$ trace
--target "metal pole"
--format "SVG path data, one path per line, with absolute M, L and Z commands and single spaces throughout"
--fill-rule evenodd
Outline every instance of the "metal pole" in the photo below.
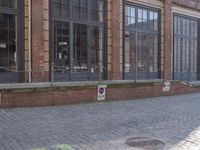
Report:
M 54 62 L 52 62 L 51 71 L 51 84 L 55 83 L 54 82 Z
M 99 71 L 99 83 L 101 83 L 102 79 L 102 64 L 100 62 Z
M 187 85 L 189 82 L 189 69 L 187 69 Z
M 32 0 L 29 0 L 29 83 L 32 83 L 32 64 L 31 59 L 32 61 L 31 57 L 32 47 L 32 25 L 31 27 L 32 23 L 32 8 L 31 10 L 32 4 Z

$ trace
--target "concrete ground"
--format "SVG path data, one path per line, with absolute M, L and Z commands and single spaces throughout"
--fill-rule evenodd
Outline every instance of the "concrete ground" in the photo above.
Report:
M 0 109 L 0 150 L 136 150 L 140 148 L 132 148 L 125 144 L 127 139 L 135 137 L 148 137 L 160 140 L 165 143 L 163 150 L 200 150 L 200 93 L 198 94 L 168 97 L 163 97 L 140 100 L 135 100 L 115 102 L 97 103 L 66 106 L 45 107 L 35 108 Z

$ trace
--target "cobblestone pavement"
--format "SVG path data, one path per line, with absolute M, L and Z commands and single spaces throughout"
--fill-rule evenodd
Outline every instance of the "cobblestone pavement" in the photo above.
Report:
M 200 150 L 200 94 L 192 94 L 194 95 L 189 95 L 169 97 L 161 97 L 152 99 L 125 101 L 115 102 L 97 103 L 77 105 L 65 106 L 30 108 L 6 109 L 0 109 L 0 150 L 136 150 L 136 148 L 132 148 L 126 145 L 125 142 L 128 138 L 137 137 L 150 137 L 158 139 L 165 143 L 163 150 Z

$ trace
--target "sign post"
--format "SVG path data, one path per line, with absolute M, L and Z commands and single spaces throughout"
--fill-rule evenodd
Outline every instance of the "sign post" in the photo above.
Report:
M 98 85 L 97 88 L 98 92 L 97 90 L 98 93 L 97 98 L 98 101 L 101 101 L 105 100 L 106 96 L 106 91 L 107 85 Z

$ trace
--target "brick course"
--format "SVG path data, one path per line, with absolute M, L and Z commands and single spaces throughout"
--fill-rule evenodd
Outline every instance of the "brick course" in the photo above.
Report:
M 91 86 L 59 87 L 36 88 L 28 89 L 16 89 L 2 90 L 0 91 L 1 95 L 1 101 L 0 108 L 17 107 L 26 107 L 41 106 L 58 105 L 73 104 L 89 102 L 97 102 L 97 90 L 96 86 L 92 85 Z M 135 83 L 129 84 L 109 84 L 106 93 L 106 101 L 114 100 L 118 100 L 139 99 L 144 98 L 161 96 L 174 95 L 192 93 L 199 92 L 200 89 L 188 86 L 181 83 L 173 83 L 171 87 L 171 92 L 162 92 L 162 82 L 159 83 L 141 83 L 133 84 Z

